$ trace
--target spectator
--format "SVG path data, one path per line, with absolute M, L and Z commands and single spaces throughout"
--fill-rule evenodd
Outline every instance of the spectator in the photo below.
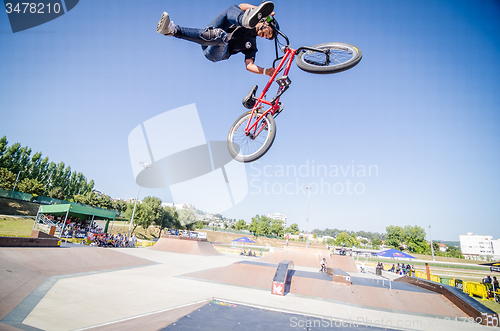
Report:
M 483 279 L 483 283 L 487 284 L 491 284 L 492 282 L 490 275 L 488 275 Z

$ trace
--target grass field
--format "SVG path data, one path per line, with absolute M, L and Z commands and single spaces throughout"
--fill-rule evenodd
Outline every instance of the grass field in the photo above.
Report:
M 0 216 L 0 236 L 21 237 L 30 237 L 34 222 L 34 218 L 24 218 L 4 216 Z
M 500 315 L 500 304 L 494 302 L 489 300 L 483 300 L 479 298 L 475 297 L 474 297 L 478 302 L 491 309 Z

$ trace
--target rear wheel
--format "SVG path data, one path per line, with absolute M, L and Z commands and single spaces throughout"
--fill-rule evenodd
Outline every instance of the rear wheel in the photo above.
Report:
M 362 52 L 356 47 L 352 45 L 344 43 L 325 43 L 313 46 L 312 48 L 328 51 L 328 55 L 322 52 L 310 50 L 303 50 L 297 55 L 296 60 L 297 66 L 301 69 L 309 73 L 326 74 L 335 73 L 350 69 L 359 63 L 362 57 Z
M 261 114 L 254 114 L 253 118 L 251 118 L 251 112 L 245 112 L 235 121 L 230 130 L 227 139 L 228 149 L 231 156 L 236 160 L 240 162 L 246 163 L 255 161 L 262 157 L 270 148 L 274 141 L 276 133 L 276 125 L 272 115 L 268 114 L 260 119 Z M 258 123 L 255 129 L 251 129 L 249 134 L 245 134 L 245 129 L 249 120 L 251 120 L 251 126 L 258 120 Z

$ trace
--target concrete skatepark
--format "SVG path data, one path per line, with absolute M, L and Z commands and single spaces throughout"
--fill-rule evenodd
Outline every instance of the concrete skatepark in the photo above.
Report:
M 139 328 L 143 330 L 233 330 L 291 330 L 308 328 L 312 330 L 328 329 L 351 330 L 363 329 L 418 330 L 469 330 L 471 326 L 481 328 L 487 327 L 471 323 L 464 312 L 442 295 L 403 282 L 383 280 L 371 273 L 358 273 L 353 258 L 333 255 L 328 265 L 351 278 L 352 284 L 335 283 L 325 274 L 320 274 L 314 264 L 324 256 L 322 250 L 275 250 L 262 258 L 248 257 L 219 253 L 207 242 L 161 238 L 153 248 L 124 248 L 120 249 L 89 247 L 33 248 L 0 248 L 0 330 L 125 330 Z M 278 261 L 285 257 L 296 260 L 288 293 L 284 296 L 271 295 L 271 283 Z

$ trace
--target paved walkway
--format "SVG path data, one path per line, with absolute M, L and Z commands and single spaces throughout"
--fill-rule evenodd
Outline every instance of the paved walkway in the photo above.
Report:
M 290 294 L 284 297 L 273 295 L 267 290 L 242 286 L 195 280 L 181 276 L 186 274 L 209 269 L 223 267 L 242 260 L 255 261 L 255 258 L 228 255 L 210 256 L 191 255 L 146 249 L 111 249 L 129 256 L 149 260 L 153 264 L 119 268 L 109 271 L 96 271 L 50 277 L 29 295 L 0 322 L 0 329 L 13 330 L 121 330 L 140 327 L 141 331 L 162 329 L 178 318 L 200 308 L 213 298 L 253 307 L 259 307 L 299 314 L 303 314 L 320 319 L 333 319 L 347 323 L 354 321 L 359 324 L 372 324 L 398 330 L 470 330 L 470 324 L 459 319 L 455 321 L 424 314 L 407 313 L 386 309 L 370 309 L 360 304 L 330 301 L 312 297 Z M 474 327 L 484 328 L 476 324 Z

